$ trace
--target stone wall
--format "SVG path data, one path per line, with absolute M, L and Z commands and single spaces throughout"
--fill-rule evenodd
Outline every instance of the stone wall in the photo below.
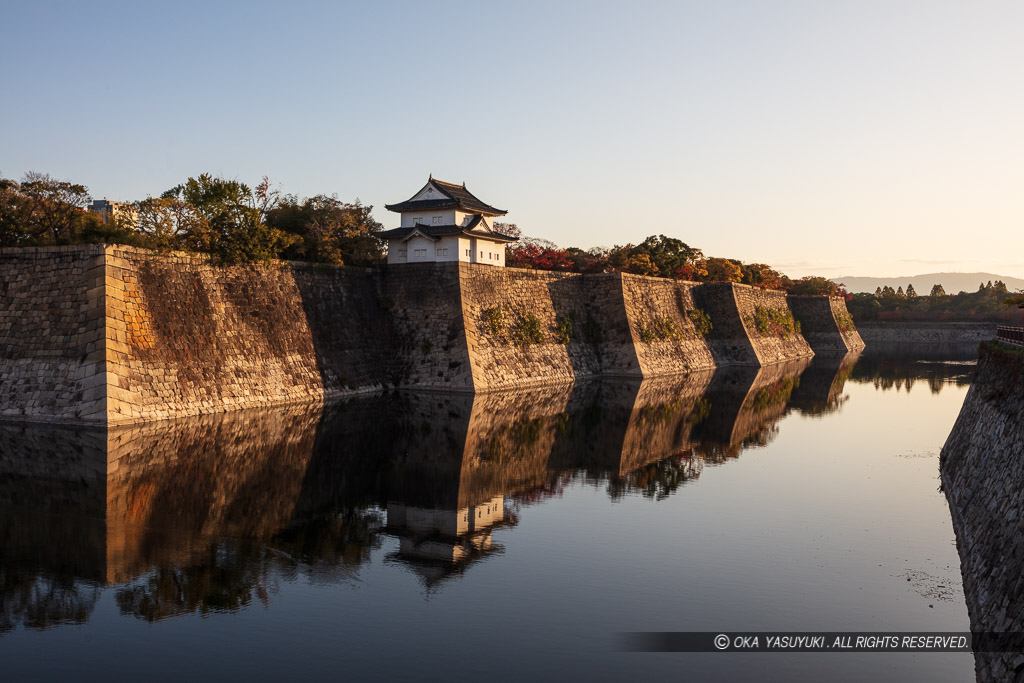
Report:
M 964 589 L 972 632 L 1010 632 L 1017 637 L 1006 652 L 975 652 L 978 681 L 1019 681 L 1024 679 L 1024 659 L 1020 654 L 1023 643 L 1019 633 L 1024 613 L 1024 545 L 1021 541 L 1021 526 L 1024 515 L 1024 425 L 1020 418 L 1024 408 L 1024 351 L 987 341 L 982 347 L 976 375 L 957 420 L 941 452 L 940 469 L 943 487 L 949 504 L 960 557 Z
M 694 289 L 701 286 L 691 283 L 622 273 L 621 278 L 625 308 L 636 353 L 642 374 L 646 377 L 685 373 L 695 370 L 715 368 L 715 362 L 708 339 L 697 328 L 692 316 L 697 312 L 709 315 L 697 306 L 694 297 Z
M 804 337 L 815 353 L 843 354 L 863 349 L 865 345 L 859 334 L 845 305 L 845 300 L 840 297 L 808 296 L 796 296 L 790 295 L 787 300 L 796 319 L 800 321 Z
M 995 339 L 997 323 L 887 322 L 865 321 L 857 324 L 857 329 L 864 342 L 870 346 L 881 343 L 939 344 L 960 343 L 976 344 L 982 341 Z
M 611 376 L 641 376 L 641 371 L 623 303 L 622 280 L 618 274 L 581 275 L 519 269 L 485 267 L 459 264 L 463 319 L 465 323 L 475 388 L 479 390 L 557 383 L 604 374 Z
M 104 328 L 104 251 L 102 246 L 0 249 L 0 417 L 49 421 L 102 422 L 106 416 Z
M 142 250 L 118 248 L 107 251 L 107 353 L 109 411 L 111 423 L 199 414 L 276 403 L 323 400 L 325 389 L 317 365 L 312 335 L 303 312 L 302 297 L 289 268 L 256 266 L 225 269 L 212 266 L 200 257 L 184 255 L 156 256 Z
M 728 364 L 764 365 L 813 355 L 800 333 L 757 332 L 753 317 L 760 308 L 791 315 L 784 293 L 730 284 L 694 284 L 626 274 L 571 274 L 454 263 L 413 264 L 373 269 L 282 263 L 221 268 L 196 255 L 155 253 L 119 245 L 3 250 L 0 261 L 0 416 L 24 419 L 125 423 L 288 403 L 318 403 L 327 398 L 391 387 L 415 387 L 474 392 L 569 382 L 588 377 L 651 377 L 681 374 Z M 702 335 L 694 321 L 706 314 L 712 327 Z M 835 325 L 834 317 L 820 316 L 824 326 Z
M 764 365 L 811 357 L 814 353 L 800 331 L 784 332 L 774 329 L 765 332 L 761 331 L 755 323 L 757 314 L 762 311 L 769 311 L 791 321 L 795 319 L 789 306 L 786 294 L 777 290 L 769 290 L 743 285 L 732 285 L 740 317 L 758 360 L 759 364 Z

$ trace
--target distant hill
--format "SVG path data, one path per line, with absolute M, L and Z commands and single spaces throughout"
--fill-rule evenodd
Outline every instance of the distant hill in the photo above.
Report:
M 845 284 L 847 291 L 852 293 L 863 292 L 873 292 L 879 287 L 891 286 L 894 290 L 902 286 L 905 290 L 908 284 L 913 284 L 915 290 L 918 295 L 929 295 L 933 284 L 941 284 L 947 294 L 955 294 L 961 291 L 972 292 L 977 291 L 980 284 L 998 280 L 1003 280 L 1011 292 L 1020 289 L 1024 289 L 1024 279 L 982 272 L 973 273 L 946 272 L 889 278 L 854 276 L 834 278 L 832 282 Z

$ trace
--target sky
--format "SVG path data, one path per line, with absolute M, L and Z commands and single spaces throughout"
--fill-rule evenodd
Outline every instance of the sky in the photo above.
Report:
M 1024 3 L 975 1 L 691 2 L 299 2 L 56 3 L 4 3 L 0 40 L 4 93 L 0 101 L 0 175 L 15 179 L 33 170 L 87 185 L 94 197 L 131 201 L 159 193 L 203 171 L 256 184 L 264 174 L 285 193 L 360 199 L 387 228 L 399 222 L 383 205 L 408 199 L 433 175 L 462 183 L 484 201 L 501 208 L 528 235 L 582 248 L 639 242 L 651 234 L 667 234 L 713 255 L 769 264 L 788 274 L 899 276 L 938 271 L 984 271 L 1024 278 Z

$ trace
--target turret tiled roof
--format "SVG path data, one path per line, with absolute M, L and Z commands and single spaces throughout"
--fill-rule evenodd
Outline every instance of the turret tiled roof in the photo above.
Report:
M 399 239 L 407 237 L 414 232 L 418 232 L 429 238 L 438 239 L 443 236 L 460 234 L 470 237 L 478 237 L 500 242 L 516 242 L 518 238 L 478 227 L 482 221 L 482 216 L 478 214 L 465 226 L 451 225 L 417 225 L 413 227 L 403 227 L 380 232 L 378 236 L 385 239 Z
M 456 208 L 471 213 L 478 213 L 491 216 L 505 215 L 507 211 L 493 207 L 481 201 L 466 188 L 465 184 L 459 185 L 438 180 L 431 177 L 429 181 L 444 197 L 440 199 L 420 200 L 413 201 L 412 199 L 397 204 L 385 205 L 387 209 L 396 212 L 403 212 L 435 209 L 440 208 Z

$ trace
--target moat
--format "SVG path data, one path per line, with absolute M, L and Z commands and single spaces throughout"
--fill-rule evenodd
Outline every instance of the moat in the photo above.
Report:
M 761 368 L 727 368 L 676 379 L 588 382 L 557 388 L 472 395 L 394 391 L 311 409 L 292 407 L 103 429 L 0 424 L 0 656 L 9 679 L 70 678 L 101 670 L 106 678 L 180 679 L 201 673 L 204 678 L 277 679 L 311 676 L 364 680 L 440 680 L 454 677 L 741 680 L 770 672 L 773 680 L 973 680 L 975 663 L 971 654 L 657 654 L 622 652 L 618 634 L 631 631 L 969 631 L 950 510 L 939 487 L 938 454 L 963 402 L 974 368 L 970 352 L 918 360 L 871 356 L 823 357 Z

